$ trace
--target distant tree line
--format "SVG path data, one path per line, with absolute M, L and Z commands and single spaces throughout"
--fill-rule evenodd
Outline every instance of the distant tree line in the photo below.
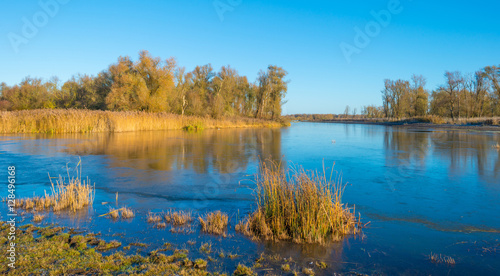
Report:
M 445 83 L 441 85 L 431 92 L 425 89 L 426 82 L 425 77 L 417 75 L 412 76 L 411 80 L 385 80 L 385 87 L 382 93 L 382 97 L 383 103 L 381 107 L 373 106 L 367 106 L 363 108 L 362 113 L 367 117 L 405 118 L 418 116 L 433 115 L 455 119 L 462 118 L 500 116 L 500 67 L 492 66 L 488 66 L 472 74 L 463 74 L 457 71 L 444 73 Z
M 260 70 L 256 82 L 252 83 L 244 76 L 240 76 L 237 71 L 229 66 L 223 66 L 218 73 L 210 65 L 198 66 L 191 72 L 186 72 L 185 68 L 178 67 L 174 58 L 165 60 L 152 56 L 146 51 L 140 51 L 138 60 L 134 62 L 128 57 L 120 57 L 117 62 L 96 76 L 78 75 L 63 83 L 56 76 L 47 81 L 37 78 L 27 77 L 17 85 L 9 86 L 4 83 L 0 83 L 0 110 L 52 109 L 59 108 L 69 108 L 98 110 L 166 112 L 190 115 L 219 117 L 228 116 L 239 116 L 276 119 L 280 118 L 288 83 L 285 79 L 287 73 L 282 67 L 270 66 L 264 71 Z

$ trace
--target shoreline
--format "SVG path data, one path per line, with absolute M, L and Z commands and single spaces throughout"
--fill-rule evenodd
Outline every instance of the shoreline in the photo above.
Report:
M 431 131 L 436 130 L 456 130 L 477 131 L 500 132 L 500 126 L 490 125 L 485 125 L 481 123 L 475 124 L 438 124 L 422 122 L 414 120 L 412 121 L 398 121 L 390 122 L 366 120 L 360 119 L 362 120 L 337 120 L 315 121 L 309 121 L 305 120 L 299 122 L 326 123 L 349 124 L 381 125 L 383 126 L 400 127 L 409 129 L 422 130 L 427 130 Z
M 10 111 L 0 111 L 0 134 L 14 134 L 45 133 L 50 134 L 73 133 L 106 133 L 165 130 L 176 130 L 197 131 L 205 129 L 244 128 L 277 128 L 289 126 L 286 121 L 277 121 L 265 119 L 259 119 L 248 117 L 228 117 L 215 119 L 211 117 L 191 116 L 168 113 L 154 113 L 142 111 L 110 111 L 75 109 L 40 109 L 36 110 Z

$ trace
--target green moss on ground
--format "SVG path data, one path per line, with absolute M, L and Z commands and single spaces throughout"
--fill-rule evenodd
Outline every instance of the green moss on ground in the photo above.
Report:
M 145 257 L 138 255 L 126 255 L 122 252 L 116 252 L 108 256 L 104 256 L 95 250 L 100 246 L 108 250 L 116 247 L 118 243 L 100 241 L 95 248 L 88 244 L 89 238 L 81 235 L 71 235 L 56 228 L 38 228 L 40 236 L 35 238 L 32 227 L 25 227 L 16 230 L 16 252 L 18 252 L 14 270 L 6 265 L 0 267 L 0 274 L 5 275 L 72 275 L 76 274 L 95 275 L 115 275 L 123 273 L 130 275 L 220 275 L 222 274 L 206 272 L 207 262 L 203 260 L 197 260 L 195 265 L 189 261 L 184 253 L 176 253 L 171 256 L 152 252 L 149 256 Z M 0 236 L 7 237 L 9 231 L 6 223 L 0 221 Z M 6 252 L 8 245 L 8 240 L 3 238 L 0 242 L 0 250 Z M 1 254 L 0 262 L 5 264 L 9 263 L 6 254 Z

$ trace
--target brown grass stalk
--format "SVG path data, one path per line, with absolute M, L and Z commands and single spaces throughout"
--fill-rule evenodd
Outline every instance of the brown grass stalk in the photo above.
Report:
M 79 162 L 76 167 L 76 176 L 69 176 L 69 168 L 67 168 L 68 173 L 68 177 L 67 179 L 60 176 L 58 180 L 54 183 L 49 174 L 49 178 L 51 183 L 51 196 L 46 193 L 43 197 L 37 196 L 30 198 L 19 199 L 15 204 L 19 207 L 27 210 L 31 209 L 38 210 L 52 209 L 52 211 L 59 211 L 68 209 L 74 212 L 88 206 L 93 204 L 95 190 L 88 179 L 82 181 L 81 174 L 81 162 Z
M 330 240 L 338 240 L 346 235 L 359 233 L 360 221 L 353 213 L 355 212 L 342 203 L 342 196 L 344 189 L 340 178 L 332 183 L 333 168 L 329 180 L 323 170 L 322 174 L 311 171 L 306 171 L 302 168 L 294 169 L 284 169 L 280 163 L 271 162 L 261 162 L 261 168 L 260 173 L 256 178 L 257 187 L 255 191 L 258 205 L 258 209 L 251 215 L 236 226 L 236 230 L 255 238 L 274 240 L 290 240 L 297 243 L 324 243 Z
M 133 218 L 135 215 L 134 211 L 129 208 L 128 208 L 125 207 L 121 209 L 121 217 L 125 219 Z
M 228 215 L 219 211 L 215 211 L 217 212 L 208 213 L 205 217 L 199 217 L 199 219 L 202 229 L 202 231 L 207 233 L 220 235 L 224 235 L 226 229 L 228 224 Z
M 190 212 L 180 211 L 172 212 L 174 211 L 168 211 L 164 216 L 165 221 L 168 223 L 175 225 L 184 225 L 189 223 L 193 221 L 192 216 Z
M 156 223 L 161 222 L 162 219 L 161 216 L 158 215 L 154 213 L 149 212 L 151 213 L 148 213 L 147 219 L 148 223 Z

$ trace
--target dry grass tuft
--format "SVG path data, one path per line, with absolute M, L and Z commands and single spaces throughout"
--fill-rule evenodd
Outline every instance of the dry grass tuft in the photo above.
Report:
M 113 219 L 118 219 L 119 217 L 119 209 L 110 208 L 110 212 L 106 215 L 110 218 Z
M 246 265 L 238 264 L 237 268 L 236 269 L 233 273 L 233 275 L 238 276 L 251 276 L 256 275 L 251 268 L 244 266 Z
M 125 207 L 121 209 L 121 217 L 125 219 L 132 218 L 136 215 L 135 214 L 134 211 L 128 208 Z
M 206 215 L 205 218 L 199 217 L 199 220 L 202 227 L 202 231 L 213 234 L 222 235 L 224 235 L 226 229 L 228 224 L 228 215 L 219 211 L 215 211 L 217 212 L 213 212 Z
M 164 222 L 158 222 L 157 224 L 156 222 L 155 228 L 162 229 L 166 228 L 167 224 Z
M 46 216 L 47 215 L 41 214 L 34 214 L 33 219 L 34 222 L 41 222 Z
M 161 216 L 158 215 L 153 213 L 149 213 L 147 217 L 148 224 L 149 223 L 157 223 L 161 222 L 162 219 Z
M 455 265 L 456 263 L 454 259 L 454 258 L 447 256 L 439 254 L 440 255 L 431 252 L 431 253 L 429 256 L 429 260 L 433 263 L 438 263 L 436 264 L 443 263 L 444 263 L 451 266 Z
M 16 206 L 27 210 L 31 209 L 38 210 L 52 209 L 54 211 L 59 211 L 69 209 L 75 212 L 85 207 L 93 204 L 95 190 L 88 179 L 82 181 L 81 174 L 81 162 L 79 162 L 76 167 L 77 174 L 73 178 L 69 174 L 69 168 L 67 168 L 68 174 L 68 178 L 59 177 L 55 184 L 53 182 L 49 175 L 51 183 L 51 195 L 46 194 L 42 197 L 36 197 L 21 199 L 16 202 Z
M 212 244 L 210 243 L 202 243 L 202 246 L 201 244 L 199 251 L 208 254 L 212 252 Z
M 257 186 L 256 193 L 258 205 L 258 210 L 236 226 L 236 230 L 254 238 L 273 240 L 290 240 L 297 243 L 324 243 L 331 240 L 339 240 L 346 235 L 359 233 L 361 224 L 359 220 L 350 209 L 341 202 L 344 186 L 339 178 L 332 183 L 333 168 L 329 180 L 324 172 L 320 174 L 300 168 L 291 170 L 282 168 L 281 164 L 271 161 L 269 163 L 261 162 L 260 176 L 256 177 Z
M 315 275 L 314 271 L 312 270 L 314 269 L 308 268 L 303 268 L 302 273 L 306 275 L 313 276 Z
M 165 221 L 174 225 L 184 225 L 189 223 L 193 220 L 190 212 L 180 211 L 175 212 L 169 211 L 164 216 Z
M 290 265 L 288 264 L 284 264 L 281 266 L 281 270 L 284 272 L 290 272 L 291 270 Z

